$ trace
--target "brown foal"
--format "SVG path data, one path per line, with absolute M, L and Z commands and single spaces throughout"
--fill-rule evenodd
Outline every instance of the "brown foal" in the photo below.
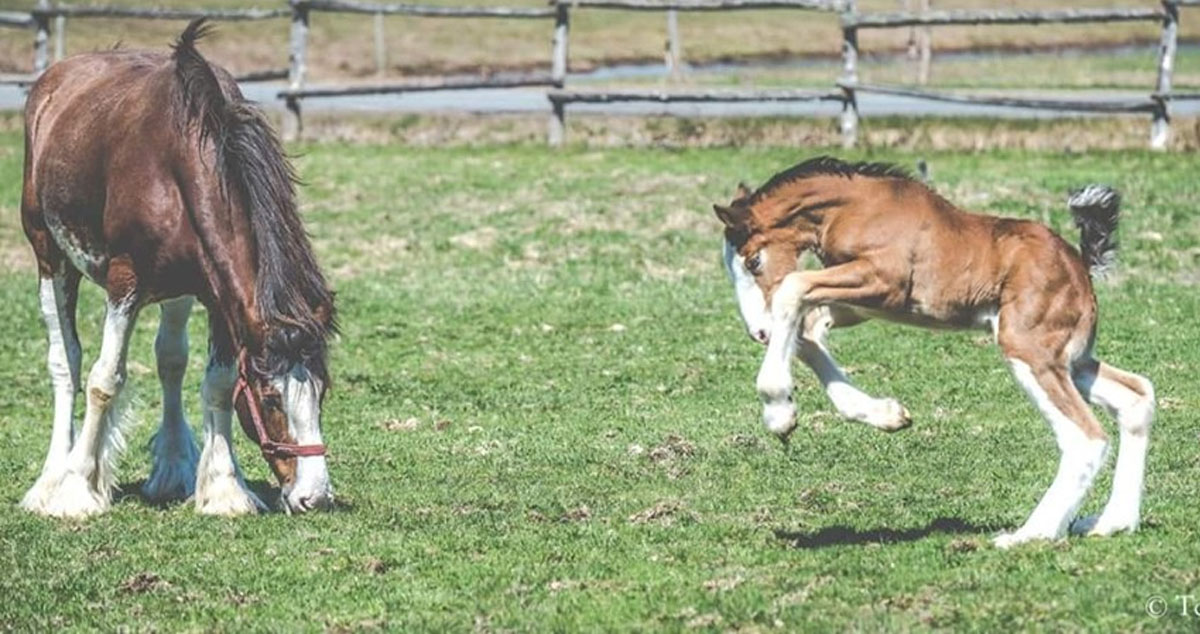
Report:
M 714 207 L 725 228 L 725 260 L 749 334 L 768 346 L 757 381 L 766 427 L 785 441 L 796 425 L 790 364 L 795 351 L 817 374 L 837 409 L 845 416 L 891 432 L 909 425 L 909 412 L 893 399 L 874 399 L 852 386 L 823 344 L 827 330 L 876 318 L 929 328 L 984 329 L 992 332 L 1017 380 L 1054 431 L 1062 455 L 1056 478 L 1022 528 L 996 538 L 996 545 L 1005 547 L 1031 540 L 1061 538 L 1068 530 L 1101 535 L 1137 529 L 1149 432 L 1154 410 L 1153 388 L 1149 380 L 1097 361 L 1092 356 L 1098 310 L 1089 274 L 1107 266 L 1115 255 L 1119 198 L 1112 190 L 1094 185 L 1074 193 L 1068 202 L 1083 237 L 1079 251 L 1040 223 L 964 212 L 895 166 L 873 163 L 848 163 L 822 156 L 780 172 L 756 192 L 740 186 L 733 203 Z M 1087 403 L 1109 410 L 1120 427 L 1120 444 L 1111 497 L 1101 515 L 1070 524 L 1104 461 L 1108 445 L 1106 434 Z M 815 254 L 824 268 L 798 271 L 798 258 L 806 251 Z

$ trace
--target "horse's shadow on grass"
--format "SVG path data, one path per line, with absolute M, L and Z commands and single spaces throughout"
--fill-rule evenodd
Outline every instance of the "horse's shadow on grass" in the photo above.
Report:
M 860 531 L 850 527 L 838 525 L 824 528 L 812 533 L 795 531 L 775 530 L 775 537 L 798 549 L 816 549 L 834 546 L 853 545 L 906 543 L 923 539 L 936 533 L 943 534 L 992 534 L 1000 531 L 1001 527 L 986 525 L 976 525 L 957 518 L 939 517 L 923 527 L 906 529 L 879 528 Z

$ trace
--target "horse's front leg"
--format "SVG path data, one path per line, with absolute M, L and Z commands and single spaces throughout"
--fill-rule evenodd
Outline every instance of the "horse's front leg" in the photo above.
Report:
M 204 514 L 233 516 L 254 513 L 268 508 L 246 485 L 239 466 L 234 456 L 232 432 L 233 400 L 232 394 L 237 374 L 232 348 L 219 319 L 210 314 L 210 357 L 202 387 L 203 420 L 203 433 L 204 443 L 196 475 L 195 502 L 197 512 Z
M 182 383 L 186 370 L 188 355 L 187 326 L 194 300 L 190 295 L 162 302 L 160 323 L 155 345 L 157 370 L 162 389 L 162 417 L 159 429 L 150 442 L 153 465 L 150 476 L 142 487 L 143 494 L 147 499 L 158 503 L 185 499 L 193 495 L 199 452 L 183 412 L 182 397 Z
M 831 328 L 849 327 L 868 320 L 847 309 L 835 306 L 821 306 L 808 311 L 803 319 L 803 329 L 798 343 L 800 358 L 818 377 L 826 394 L 841 416 L 886 431 L 895 431 L 911 426 L 911 415 L 897 400 L 890 398 L 875 398 L 856 387 L 844 373 L 825 345 L 825 338 Z
M 850 302 L 879 294 L 884 289 L 873 273 L 873 266 L 865 261 L 856 261 L 820 270 L 795 272 L 787 275 L 777 287 L 771 299 L 771 333 L 756 384 L 763 407 L 763 421 L 768 430 L 785 442 L 796 426 L 791 365 L 797 346 L 801 323 L 809 311 L 817 306 L 843 301 Z
M 110 284 L 100 353 L 90 372 L 86 387 L 87 407 L 82 427 L 67 457 L 62 477 L 49 495 L 43 513 L 63 517 L 81 517 L 106 511 L 111 504 L 111 492 L 115 485 L 115 461 L 123 446 L 119 418 L 122 413 L 120 398 L 125 383 L 128 343 L 140 306 L 135 293 Z M 110 279 L 122 264 L 115 262 L 110 265 Z
M 81 274 L 62 259 L 51 276 L 39 278 L 40 307 L 48 336 L 47 364 L 54 394 L 54 412 L 50 443 L 41 475 L 20 502 L 23 509 L 38 513 L 47 513 L 47 505 L 63 477 L 74 434 L 73 415 L 76 394 L 80 386 L 81 350 L 75 326 L 75 313 Z

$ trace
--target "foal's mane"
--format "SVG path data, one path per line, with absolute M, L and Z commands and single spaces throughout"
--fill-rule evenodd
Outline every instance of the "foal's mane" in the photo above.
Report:
M 260 373 L 283 373 L 295 362 L 300 362 L 326 380 L 326 340 L 336 332 L 333 296 L 317 263 L 297 211 L 295 196 L 296 175 L 285 156 L 280 143 L 261 111 L 243 99 L 227 73 L 219 74 L 199 53 L 194 44 L 210 32 L 210 25 L 203 19 L 191 21 L 174 46 L 175 74 L 179 89 L 173 92 L 183 125 L 198 124 L 201 148 L 210 139 L 215 150 L 215 166 L 225 200 L 229 201 L 231 210 L 239 205 L 248 218 L 256 251 L 257 271 L 255 294 L 259 314 L 268 327 L 264 364 L 256 368 Z
M 824 175 L 833 175 L 847 177 L 858 176 L 899 179 L 917 182 L 907 170 L 893 164 L 881 162 L 848 162 L 829 156 L 819 156 L 802 162 L 775 175 L 757 190 L 744 203 L 751 206 L 772 194 L 778 188 L 813 176 Z

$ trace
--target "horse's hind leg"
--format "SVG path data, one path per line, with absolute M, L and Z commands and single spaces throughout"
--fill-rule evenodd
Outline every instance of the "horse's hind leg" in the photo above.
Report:
M 57 263 L 46 268 L 39 281 L 40 309 L 48 334 L 48 345 L 47 365 L 54 393 L 54 413 L 50 443 L 43 469 L 40 476 L 21 501 L 22 508 L 35 512 L 46 513 L 49 498 L 63 477 L 74 434 L 73 415 L 75 398 L 80 382 L 81 349 L 75 325 L 75 319 L 80 273 L 59 255 Z
M 1078 519 L 1072 526 L 1072 532 L 1094 535 L 1108 535 L 1123 531 L 1134 531 L 1138 526 L 1150 429 L 1155 409 L 1153 385 L 1145 378 L 1090 359 L 1076 370 L 1074 379 L 1081 392 L 1089 401 L 1106 409 L 1117 421 L 1119 428 L 1119 445 L 1111 495 L 1101 515 Z
M 1088 492 L 1098 471 L 1102 467 L 1108 444 L 1104 432 L 1073 383 L 1067 368 L 1043 355 L 1031 355 L 1023 359 L 1010 355 L 1009 359 L 1014 376 L 1040 411 L 1054 432 L 1061 454 L 1059 466 L 1054 481 L 1023 526 L 1014 533 L 998 536 L 994 543 L 1002 548 L 1037 539 L 1057 539 L 1065 536 L 1068 525 Z
M 203 432 L 204 444 L 198 467 L 194 498 L 197 512 L 212 515 L 243 515 L 267 509 L 266 505 L 246 487 L 241 471 L 234 456 L 232 432 L 232 395 L 237 373 L 230 341 L 219 318 L 210 313 L 210 357 L 202 388 L 202 400 L 204 421 Z
M 129 338 L 140 306 L 136 292 L 136 280 L 128 260 L 117 258 L 110 261 L 108 270 L 106 312 L 101 349 L 87 380 L 87 406 L 83 425 L 67 458 L 65 472 L 44 509 L 47 514 L 65 517 L 80 517 L 108 510 L 112 489 L 115 485 L 115 459 L 124 444 L 117 419 L 121 413 L 120 398 L 126 378 L 126 362 Z
M 188 348 L 187 324 L 195 298 L 187 296 L 162 302 L 160 324 L 155 343 L 157 370 L 163 393 L 163 406 L 162 419 L 159 429 L 150 442 L 153 465 L 150 476 L 143 486 L 143 494 L 147 499 L 157 502 L 185 499 L 193 494 L 199 453 L 184 414 L 182 402 L 182 383 L 187 366 Z
M 874 398 L 853 385 L 827 349 L 825 339 L 830 329 L 853 326 L 866 320 L 850 311 L 836 306 L 823 306 L 812 309 L 804 316 L 802 333 L 798 343 L 798 351 L 802 360 L 817 375 L 827 396 L 841 415 L 848 419 L 862 422 L 885 431 L 896 431 L 911 425 L 911 418 L 907 410 L 895 399 Z

